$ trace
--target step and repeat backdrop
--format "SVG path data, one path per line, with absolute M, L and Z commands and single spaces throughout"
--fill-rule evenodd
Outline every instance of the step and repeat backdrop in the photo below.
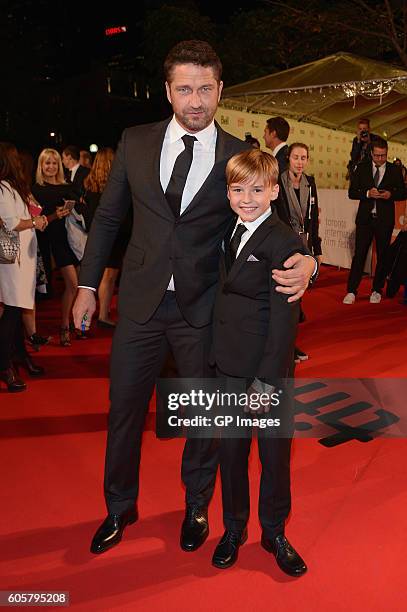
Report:
M 354 134 L 338 130 L 333 130 L 304 122 L 288 119 L 290 126 L 290 134 L 288 142 L 303 142 L 310 147 L 310 160 L 306 172 L 315 176 L 318 189 L 347 189 L 348 183 L 346 179 L 347 165 L 350 158 L 350 151 Z M 215 118 L 224 130 L 244 140 L 245 133 L 249 132 L 260 141 L 261 147 L 265 149 L 263 137 L 264 128 L 269 115 L 248 113 L 219 107 Z M 398 156 L 407 167 L 407 146 L 402 144 L 389 142 L 389 154 L 388 159 L 391 161 Z

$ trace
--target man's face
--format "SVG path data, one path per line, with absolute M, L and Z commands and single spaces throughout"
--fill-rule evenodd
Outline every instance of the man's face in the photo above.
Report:
M 74 165 L 73 162 L 74 161 L 71 155 L 67 155 L 64 151 L 62 154 L 62 160 L 63 164 L 66 169 L 69 169 Z
M 267 125 L 265 127 L 263 136 L 266 147 L 269 148 L 273 149 L 273 137 L 274 131 L 272 132 L 271 133 Z
M 193 64 L 179 64 L 173 68 L 170 82 L 166 82 L 167 97 L 172 106 L 177 121 L 184 129 L 191 133 L 200 131 L 207 127 L 213 120 L 221 94 L 223 83 L 216 80 L 213 69 Z
M 388 152 L 386 148 L 374 147 L 373 146 L 372 154 L 372 158 L 374 163 L 379 166 L 383 165 L 387 160 L 387 154 Z
M 256 177 L 253 181 L 242 183 L 231 183 L 228 187 L 227 195 L 230 201 L 231 208 L 239 216 L 242 221 L 250 222 L 255 220 L 263 214 L 270 206 L 271 201 L 277 199 L 279 188 L 278 184 L 273 185 L 265 184 L 264 178 Z

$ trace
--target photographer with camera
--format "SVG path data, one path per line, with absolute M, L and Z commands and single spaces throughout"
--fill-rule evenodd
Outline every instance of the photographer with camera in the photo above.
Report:
M 357 165 L 361 162 L 367 160 L 369 162 L 372 148 L 372 142 L 380 137 L 370 132 L 370 122 L 368 118 L 360 118 L 357 125 L 357 136 L 353 139 L 351 152 L 350 155 L 350 160 L 347 167 L 348 169 L 347 178 L 349 179 L 356 169 Z

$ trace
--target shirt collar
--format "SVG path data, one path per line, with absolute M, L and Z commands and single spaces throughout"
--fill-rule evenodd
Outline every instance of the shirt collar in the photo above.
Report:
M 190 135 L 195 136 L 204 149 L 209 149 L 214 139 L 217 130 L 213 119 L 211 123 L 207 127 L 200 131 L 192 134 L 187 131 L 179 124 L 174 115 L 169 124 L 167 133 L 171 144 L 182 138 L 186 134 Z
M 71 173 L 73 172 L 77 172 L 75 171 L 79 168 L 80 164 L 78 163 L 72 167 L 70 171 Z
M 272 154 L 274 156 L 287 144 L 286 142 L 282 142 L 279 144 L 273 149 Z
M 386 165 L 387 161 L 385 162 L 379 166 L 379 169 L 380 171 L 386 167 Z M 374 171 L 375 171 L 377 166 L 375 162 L 372 159 L 372 166 Z
M 271 207 L 269 207 L 262 215 L 253 221 L 251 222 L 245 222 L 240 219 L 240 218 L 237 220 L 236 227 L 241 224 L 245 224 L 244 225 L 248 230 L 250 234 L 253 234 L 255 231 L 272 213 Z

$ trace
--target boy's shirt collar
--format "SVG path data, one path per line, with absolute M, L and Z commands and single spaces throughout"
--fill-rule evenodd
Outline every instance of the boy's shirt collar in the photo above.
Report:
M 249 222 L 245 222 L 238 218 L 235 228 L 232 235 L 234 234 L 238 225 L 243 224 L 247 229 L 251 236 L 257 229 L 272 213 L 271 207 L 269 207 L 263 214 L 253 221 Z

